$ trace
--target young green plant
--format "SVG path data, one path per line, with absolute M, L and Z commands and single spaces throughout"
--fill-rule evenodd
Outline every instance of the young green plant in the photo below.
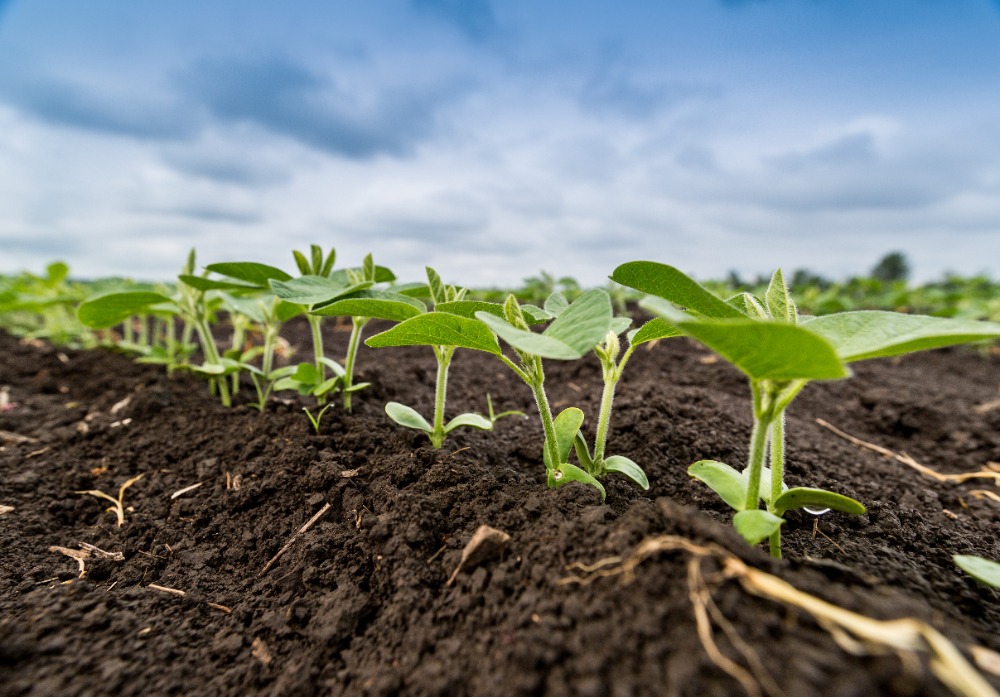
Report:
M 954 555 L 953 560 L 956 565 L 965 572 L 981 583 L 996 589 L 1000 589 L 1000 563 L 977 556 L 973 555 Z
M 628 356 L 618 363 L 618 334 L 630 324 L 628 318 L 614 318 L 609 295 L 604 290 L 596 289 L 584 293 L 570 304 L 560 292 L 550 295 L 543 308 L 519 304 L 513 295 L 508 296 L 502 306 L 489 303 L 448 303 L 446 310 L 471 313 L 514 349 L 517 363 L 500 353 L 496 356 L 532 389 L 544 433 L 543 456 L 549 486 L 554 487 L 574 480 L 595 487 L 605 499 L 606 491 L 597 478 L 616 471 L 648 489 L 645 475 L 635 462 L 621 456 L 604 457 L 604 450 L 614 390 Z M 580 432 L 584 419 L 583 411 L 570 406 L 553 417 L 546 391 L 543 359 L 570 360 L 578 359 L 595 349 L 605 369 L 605 389 L 594 452 L 590 452 Z M 531 331 L 531 324 L 550 321 L 541 333 Z M 569 462 L 570 453 L 575 450 L 579 465 Z
M 789 509 L 828 509 L 857 514 L 866 512 L 862 503 L 833 492 L 807 487 L 788 488 L 785 484 L 784 413 L 796 395 L 811 381 L 848 378 L 850 361 L 894 356 L 916 351 L 1000 336 L 1000 325 L 886 312 L 846 312 L 815 318 L 800 318 L 779 270 L 773 275 L 763 300 L 745 292 L 725 302 L 674 267 L 649 261 L 638 261 L 620 265 L 611 276 L 612 280 L 649 294 L 642 306 L 663 316 L 669 324 L 707 345 L 749 377 L 752 397 L 754 424 L 751 434 L 747 467 L 740 471 L 720 462 L 705 460 L 690 465 L 689 473 L 709 486 L 736 511 L 734 527 L 752 545 L 769 538 L 771 555 L 781 557 L 781 527 Z
M 497 419 L 507 416 L 524 414 L 517 411 L 507 411 L 495 415 L 489 394 L 486 398 L 488 414 L 463 413 L 444 423 L 448 374 L 455 349 L 465 347 L 499 355 L 499 346 L 493 334 L 480 321 L 440 312 L 420 312 L 413 314 L 410 308 L 417 309 L 414 302 L 398 309 L 409 316 L 393 327 L 368 339 L 366 345 L 377 348 L 398 346 L 425 345 L 432 347 L 437 363 L 437 370 L 433 424 L 411 407 L 394 401 L 387 402 L 385 410 L 389 417 L 399 425 L 424 432 L 430 440 L 433 448 L 440 448 L 448 434 L 459 427 L 468 427 L 491 431 Z M 438 273 L 427 266 L 428 291 L 433 308 L 462 301 L 466 293 L 466 289 L 444 284 Z M 362 299 L 356 310 L 367 314 L 379 311 L 377 307 L 368 308 L 369 300 Z
M 167 316 L 170 322 L 177 316 L 194 329 L 198 336 L 204 362 L 197 366 L 190 366 L 191 370 L 206 377 L 213 393 L 217 393 L 225 406 L 231 406 L 231 395 L 225 376 L 241 369 L 239 364 L 220 355 L 211 331 L 210 324 L 214 317 L 214 311 L 222 300 L 218 297 L 209 295 L 202 282 L 207 279 L 192 275 L 195 264 L 195 251 L 191 250 L 175 291 L 171 297 L 159 291 L 139 290 L 115 291 L 90 298 L 80 304 L 77 314 L 82 324 L 94 328 L 108 328 L 127 320 L 137 314 L 155 313 Z
M 376 284 L 392 282 L 396 276 L 388 269 L 374 264 L 371 253 L 366 256 L 360 268 L 333 270 L 334 253 L 332 249 L 324 260 L 318 247 L 313 246 L 311 261 L 296 251 L 296 260 L 304 276 L 286 281 L 273 280 L 270 285 L 277 296 L 288 302 L 308 306 L 307 318 L 313 331 L 314 352 L 317 357 L 314 370 L 307 370 L 300 366 L 296 373 L 282 382 L 282 386 L 295 384 L 308 385 L 309 380 L 314 381 L 313 393 L 321 405 L 325 400 L 325 396 L 337 388 L 342 392 L 344 409 L 351 410 L 353 393 L 367 387 L 368 383 L 354 383 L 354 375 L 357 352 L 361 341 L 363 328 L 371 319 L 380 315 L 347 314 L 347 308 L 355 308 L 353 301 L 365 298 L 374 300 L 385 299 L 395 302 L 400 294 L 374 288 Z M 343 366 L 323 357 L 322 335 L 319 329 L 322 318 L 331 316 L 351 316 L 352 329 Z M 326 380 L 325 373 L 326 366 L 334 372 L 334 377 Z M 384 293 L 392 296 L 384 299 Z

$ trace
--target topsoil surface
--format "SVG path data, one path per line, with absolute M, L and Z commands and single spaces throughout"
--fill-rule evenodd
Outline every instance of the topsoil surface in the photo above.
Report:
M 232 410 L 223 408 L 196 377 L 141 364 L 107 350 L 75 351 L 0 336 L 0 381 L 10 400 L 0 420 L 0 505 L 14 508 L 0 516 L 0 693 L 7 695 L 741 695 L 950 695 L 930 670 L 926 656 L 848 649 L 808 613 L 757 595 L 719 572 L 722 552 L 700 561 L 682 549 L 633 555 L 642 541 L 667 534 L 719 548 L 824 600 L 876 619 L 914 617 L 938 628 L 999 688 L 1000 680 L 976 646 L 1000 652 L 1000 595 L 959 572 L 950 557 L 963 552 L 1000 560 L 995 480 L 938 481 L 897 460 L 851 443 L 817 423 L 817 419 L 944 473 L 968 473 L 1000 459 L 1000 359 L 968 348 L 856 364 L 853 379 L 809 385 L 787 412 L 788 483 L 836 490 L 866 503 L 867 515 L 789 513 L 781 562 L 747 546 L 730 528 L 731 512 L 708 488 L 686 475 L 688 464 L 706 458 L 744 466 L 751 422 L 748 384 L 740 374 L 692 341 L 676 338 L 636 352 L 619 386 L 607 451 L 641 463 L 652 486 L 647 493 L 616 475 L 606 479 L 607 501 L 580 484 L 547 489 L 541 457 L 541 431 L 529 389 L 490 355 L 458 351 L 451 370 L 447 415 L 484 410 L 486 392 L 499 410 L 520 409 L 531 418 L 504 418 L 492 433 L 459 429 L 435 452 L 421 435 L 391 423 L 382 406 L 394 399 L 431 414 L 436 366 L 430 348 L 361 350 L 357 372 L 372 387 L 356 395 L 353 414 L 331 407 L 315 435 L 297 397 L 272 400 L 262 415 L 249 406 L 253 388 L 243 387 Z M 596 358 L 572 363 L 547 362 L 547 385 L 554 407 L 581 406 L 594 426 L 601 386 Z M 488 549 L 456 572 L 466 545 L 482 524 L 510 535 L 505 547 Z M 102 499 L 76 492 L 97 489 L 115 495 L 126 479 L 144 475 L 124 492 L 125 522 L 120 528 Z M 330 324 L 328 349 L 342 356 L 348 333 Z M 119 558 L 92 553 L 82 564 L 56 547 L 78 551 L 90 544 Z M 723 670 L 727 658 L 743 668 L 742 683 Z M 293 345 L 308 345 L 302 325 L 287 333 Z M 710 656 L 709 626 L 720 655 Z M 696 609 L 707 617 L 699 634 Z

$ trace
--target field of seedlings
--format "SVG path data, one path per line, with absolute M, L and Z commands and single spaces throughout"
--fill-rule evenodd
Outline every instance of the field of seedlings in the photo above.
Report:
M 998 695 L 1000 673 L 1000 283 L 952 278 L 915 289 L 887 274 L 835 284 L 803 274 L 704 285 L 661 261 L 633 261 L 608 270 L 609 287 L 588 290 L 544 274 L 513 293 L 468 291 L 428 268 L 424 279 L 399 279 L 369 255 L 356 267 L 342 265 L 334 252 L 315 246 L 271 265 L 236 260 L 200 266 L 192 251 L 174 285 L 143 284 L 117 279 L 78 284 L 64 265 L 0 279 L 0 677 L 3 695 L 628 695 L 725 696 Z

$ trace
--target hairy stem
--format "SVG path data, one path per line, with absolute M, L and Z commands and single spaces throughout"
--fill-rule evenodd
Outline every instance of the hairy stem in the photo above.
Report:
M 774 503 L 782 493 L 783 483 L 784 449 L 784 413 L 780 413 L 770 425 L 770 451 L 771 485 L 770 499 L 771 503 L 767 508 L 773 513 Z M 780 527 L 770 536 L 769 541 L 771 555 L 776 558 L 781 558 L 781 531 Z
M 352 331 L 350 337 L 344 367 L 345 371 L 343 391 L 344 390 L 343 406 L 347 411 L 351 411 L 352 407 L 352 393 L 350 390 L 353 384 L 353 376 L 356 357 L 362 334 L 362 330 L 369 320 L 369 318 L 361 317 L 352 317 Z
M 441 447 L 445 438 L 444 427 L 444 415 L 446 400 L 448 370 L 455 347 L 443 346 L 434 346 L 433 348 L 437 359 L 438 367 L 435 397 L 435 406 L 433 424 L 433 430 L 430 436 L 432 447 L 436 449 Z
M 760 481 L 764 464 L 766 452 L 767 437 L 770 423 L 755 416 L 754 424 L 751 436 L 748 468 L 749 472 L 747 492 L 744 508 L 746 510 L 756 510 L 759 506 L 759 497 Z

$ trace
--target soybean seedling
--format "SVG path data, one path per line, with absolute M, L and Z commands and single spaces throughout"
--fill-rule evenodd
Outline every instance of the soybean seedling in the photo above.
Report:
M 514 362 L 501 353 L 497 357 L 531 388 L 544 431 L 543 456 L 549 487 L 555 487 L 574 480 L 595 487 L 604 499 L 607 493 L 597 478 L 614 470 L 634 480 L 645 488 L 649 486 L 643 471 L 626 457 L 603 457 L 603 438 L 599 435 L 598 446 L 591 455 L 579 433 L 585 416 L 579 408 L 569 407 L 553 417 L 544 386 L 543 359 L 572 360 L 580 358 L 597 347 L 605 365 L 614 364 L 618 354 L 609 335 L 616 335 L 627 327 L 628 320 L 614 319 L 609 295 L 604 290 L 596 289 L 584 293 L 570 304 L 559 292 L 551 295 L 541 310 L 532 306 L 520 306 L 513 294 L 508 297 L 502 306 L 484 307 L 473 314 L 513 348 L 519 362 Z M 614 384 L 606 394 L 607 409 L 602 406 L 603 419 L 598 431 L 606 436 Z M 531 332 L 529 320 L 553 320 L 541 333 Z M 569 454 L 575 447 L 580 465 L 569 463 Z
M 369 253 L 360 268 L 333 270 L 334 250 L 323 260 L 319 247 L 313 246 L 311 262 L 296 251 L 296 260 L 304 275 L 286 282 L 272 281 L 270 285 L 279 298 L 308 307 L 307 318 L 313 328 L 314 350 L 317 356 L 322 356 L 322 340 L 319 328 L 322 318 L 330 316 L 351 316 L 352 329 L 343 366 L 324 358 L 318 358 L 313 372 L 302 368 L 286 380 L 292 384 L 311 378 L 319 382 L 314 392 L 321 404 L 325 399 L 325 395 L 335 389 L 342 391 L 344 409 L 351 410 L 353 393 L 367 387 L 369 383 L 354 383 L 355 364 L 364 326 L 376 315 L 348 314 L 347 308 L 357 308 L 353 301 L 363 299 L 397 301 L 399 294 L 373 288 L 376 284 L 394 281 L 396 276 L 387 268 L 375 265 Z M 325 379 L 325 367 L 331 368 L 335 375 L 329 381 Z
M 744 293 L 725 302 L 675 268 L 654 262 L 638 261 L 618 266 L 611 279 L 651 295 L 641 304 L 660 315 L 681 332 L 696 338 L 745 373 L 750 379 L 754 419 L 747 466 L 742 472 L 720 462 L 705 460 L 690 465 L 688 473 L 706 484 L 736 511 L 734 526 L 751 545 L 769 538 L 771 555 L 781 557 L 780 532 L 784 513 L 792 509 L 834 510 L 856 514 L 865 513 L 865 507 L 853 499 L 833 492 L 807 487 L 788 488 L 784 481 L 784 412 L 798 393 L 812 380 L 842 379 L 850 375 L 848 363 L 861 359 L 896 356 L 915 351 L 1000 336 L 1000 324 L 881 312 L 846 312 L 815 318 L 800 318 L 779 270 L 773 276 L 763 299 Z M 770 442 L 770 468 L 766 467 Z M 687 309 L 682 313 L 674 304 Z
M 211 391 L 218 394 L 224 406 L 231 406 L 230 391 L 225 376 L 239 370 L 240 366 L 234 361 L 221 357 L 210 329 L 214 311 L 221 300 L 217 297 L 209 297 L 203 283 L 204 279 L 192 274 L 195 264 L 195 251 L 191 249 L 175 292 L 171 297 L 159 292 L 143 290 L 115 291 L 90 298 L 79 305 L 77 314 L 82 323 L 92 328 L 109 328 L 137 314 L 154 313 L 167 315 L 170 321 L 175 317 L 179 317 L 197 333 L 204 360 L 200 366 L 189 366 L 191 370 L 208 378 Z
M 446 435 L 460 427 L 468 427 L 491 431 L 497 419 L 511 415 L 524 415 L 517 411 L 507 411 L 495 415 L 489 394 L 487 398 L 488 416 L 475 413 L 464 413 L 444 422 L 449 367 L 456 349 L 462 347 L 476 348 L 499 355 L 499 345 L 489 329 L 476 320 L 437 312 L 411 314 L 416 307 L 412 302 L 398 309 L 404 314 L 411 315 L 387 331 L 374 335 L 365 342 L 369 347 L 382 347 L 416 345 L 427 345 L 432 348 L 437 362 L 437 371 L 433 425 L 413 408 L 395 401 L 386 404 L 385 409 L 388 416 L 399 425 L 425 432 L 435 449 L 442 447 Z M 444 284 L 438 273 L 426 266 L 429 296 L 434 307 L 462 301 L 467 289 Z M 362 298 L 358 303 L 358 311 L 368 315 L 380 310 L 376 307 L 368 307 L 370 300 Z
M 86 490 L 73 492 L 79 495 L 88 495 L 104 499 L 114 504 L 106 510 L 115 512 L 117 519 L 117 526 L 120 527 L 124 524 L 125 514 L 123 499 L 125 490 L 141 479 L 144 475 L 140 474 L 124 482 L 119 490 L 117 499 L 99 490 Z

